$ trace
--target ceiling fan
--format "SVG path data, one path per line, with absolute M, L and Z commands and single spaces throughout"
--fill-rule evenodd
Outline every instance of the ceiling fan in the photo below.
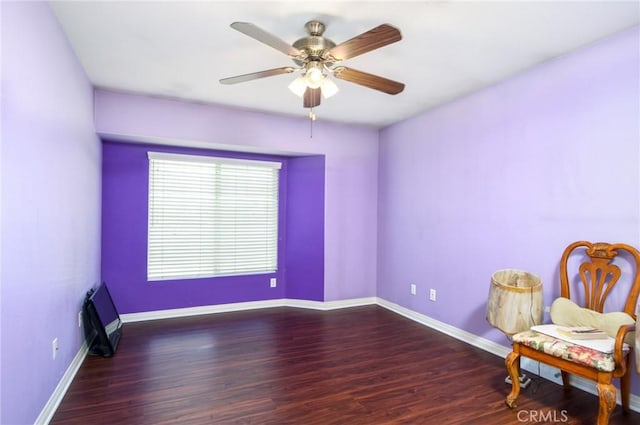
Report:
M 303 106 L 308 109 L 320 105 L 322 96 L 328 98 L 337 92 L 338 88 L 328 76 L 330 74 L 339 79 L 343 80 L 393 95 L 404 91 L 405 84 L 340 65 L 343 61 L 396 42 L 402 38 L 399 30 L 388 24 L 383 24 L 337 45 L 331 40 L 323 36 L 325 25 L 321 22 L 313 20 L 306 23 L 305 27 L 308 35 L 299 39 L 291 45 L 251 23 L 235 22 L 231 24 L 232 28 L 269 46 L 289 56 L 298 67 L 288 66 L 220 79 L 221 84 L 234 84 L 261 78 L 302 71 L 301 75 L 289 85 L 289 89 L 303 99 Z

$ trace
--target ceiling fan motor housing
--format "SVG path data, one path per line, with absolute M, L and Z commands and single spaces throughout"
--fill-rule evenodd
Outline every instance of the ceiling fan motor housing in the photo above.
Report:
M 305 61 L 294 57 L 293 61 L 299 66 L 304 66 L 304 64 L 310 60 L 313 61 L 322 61 L 326 58 L 323 57 L 327 51 L 336 46 L 336 44 L 331 40 L 322 36 L 325 29 L 325 25 L 318 21 L 308 21 L 305 26 L 309 35 L 298 40 L 293 43 L 293 47 L 306 53 L 306 57 Z M 326 65 L 330 66 L 331 64 L 325 62 Z

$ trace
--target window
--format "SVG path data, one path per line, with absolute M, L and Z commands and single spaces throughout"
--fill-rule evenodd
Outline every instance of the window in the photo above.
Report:
M 274 272 L 277 268 L 278 218 L 278 182 L 281 163 L 274 162 L 148 152 L 149 162 L 148 264 L 147 271 L 148 280 L 162 280 Z

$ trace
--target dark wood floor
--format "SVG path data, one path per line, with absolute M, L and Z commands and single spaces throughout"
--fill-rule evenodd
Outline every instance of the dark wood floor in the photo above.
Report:
M 326 312 L 291 308 L 278 308 L 126 324 L 118 351 L 113 358 L 87 357 L 50 424 L 154 424 L 251 424 L 340 425 L 363 424 L 489 424 L 555 423 L 594 424 L 597 412 L 596 396 L 574 389 L 565 393 L 559 385 L 539 378 L 521 394 L 518 408 L 510 411 L 503 402 L 509 388 L 503 381 L 506 374 L 503 359 L 439 333 L 378 306 L 368 306 Z M 618 405 L 612 416 L 610 424 L 640 424 L 640 413 L 624 415 Z

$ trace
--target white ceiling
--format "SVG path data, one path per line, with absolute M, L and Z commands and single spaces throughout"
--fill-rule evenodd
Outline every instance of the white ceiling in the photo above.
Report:
M 52 7 L 92 83 L 97 87 L 197 101 L 307 118 L 301 100 L 286 88 L 297 74 L 288 74 L 232 85 L 222 85 L 217 81 L 221 78 L 294 64 L 286 55 L 229 27 L 233 21 L 250 22 L 289 43 L 305 36 L 304 23 L 317 18 L 327 26 L 325 36 L 339 43 L 385 22 L 401 29 L 402 41 L 345 61 L 346 66 L 406 83 L 404 93 L 393 96 L 337 79 L 341 91 L 315 109 L 318 119 L 380 127 L 402 120 L 434 106 L 490 85 L 538 64 L 638 24 L 640 20 L 640 7 L 638 1 L 471 1 L 321 1 L 138 1 L 53 1 Z

